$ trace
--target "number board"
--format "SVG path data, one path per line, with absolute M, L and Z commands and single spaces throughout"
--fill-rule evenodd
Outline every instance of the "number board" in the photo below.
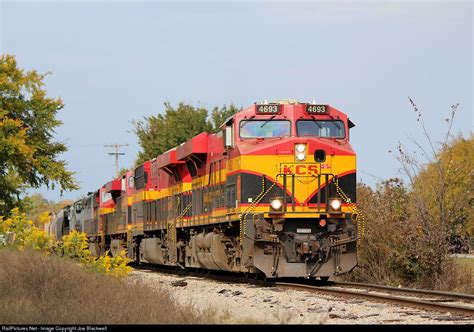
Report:
M 256 105 L 256 113 L 259 114 L 279 114 L 280 112 L 280 105 L 278 104 L 275 104 L 271 105 Z
M 306 112 L 309 114 L 326 114 L 328 113 L 328 109 L 327 105 L 319 105 L 307 104 L 306 107 Z

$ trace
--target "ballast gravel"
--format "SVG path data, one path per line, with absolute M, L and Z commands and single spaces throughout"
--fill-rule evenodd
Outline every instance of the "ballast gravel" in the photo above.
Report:
M 435 312 L 383 303 L 362 300 L 355 298 L 343 298 L 301 290 L 293 290 L 236 283 L 229 283 L 196 277 L 167 274 L 151 271 L 139 271 L 135 270 L 127 277 L 129 282 L 143 283 L 149 287 L 168 290 L 172 297 L 180 304 L 191 304 L 200 311 L 209 308 L 230 318 L 222 323 L 253 324 L 470 324 L 474 324 L 474 317 L 459 316 L 448 313 Z

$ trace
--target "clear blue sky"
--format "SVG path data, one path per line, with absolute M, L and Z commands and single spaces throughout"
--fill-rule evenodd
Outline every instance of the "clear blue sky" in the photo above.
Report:
M 473 88 L 473 2 L 262 2 L 151 2 L 120 1 L 48 2 L 44 1 L 18 2 L 0 0 L 0 52 L 16 55 L 20 67 L 54 73 L 46 79 L 48 95 L 62 98 L 66 106 L 58 115 L 64 123 L 56 132 L 56 139 L 66 142 L 70 149 L 63 156 L 82 187 L 81 191 L 65 193 L 63 198 L 74 199 L 110 180 L 114 173 L 114 160 L 103 145 L 117 142 L 130 144 L 120 162 L 121 167 L 132 165 L 139 148 L 130 122 L 163 111 L 163 102 L 168 101 L 175 105 L 181 101 L 207 107 L 232 103 L 245 107 L 256 101 L 289 98 L 330 104 L 347 113 L 356 125 L 352 132 L 352 143 L 358 154 L 358 179 L 373 185 L 377 180 L 369 174 L 382 178 L 399 176 L 399 164 L 387 150 L 395 150 L 399 140 L 410 147 L 409 134 L 421 141 L 420 128 L 408 101 L 410 95 L 423 112 L 428 129 L 435 140 L 441 140 L 446 127 L 444 122 L 452 104 L 461 103 L 453 131 L 469 135 L 473 128 L 472 92 Z M 50 200 L 59 200 L 59 191 L 39 190 Z

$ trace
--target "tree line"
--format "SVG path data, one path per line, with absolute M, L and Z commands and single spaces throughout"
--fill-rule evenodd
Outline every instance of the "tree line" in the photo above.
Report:
M 230 106 L 214 107 L 211 112 L 202 107 L 196 107 L 180 102 L 177 107 L 173 107 L 169 102 L 164 102 L 164 112 L 154 115 L 146 117 L 143 120 L 133 121 L 134 131 L 138 138 L 139 144 L 142 150 L 139 152 L 136 164 L 140 164 L 147 160 L 150 160 L 172 148 L 177 146 L 202 132 L 217 132 L 226 119 L 241 110 L 232 103 Z

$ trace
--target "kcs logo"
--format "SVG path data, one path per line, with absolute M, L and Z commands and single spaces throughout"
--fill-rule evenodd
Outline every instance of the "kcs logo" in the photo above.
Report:
M 320 164 L 281 164 L 280 168 L 280 172 L 286 174 L 306 175 L 311 176 L 318 175 L 320 172 Z M 321 164 L 321 169 L 327 169 L 331 167 L 327 164 Z
M 289 174 L 303 175 L 307 175 L 311 176 L 313 175 L 317 175 L 322 172 L 320 171 L 322 170 L 329 169 L 332 167 L 328 164 L 298 164 L 294 163 L 296 164 L 280 164 L 280 173 Z

